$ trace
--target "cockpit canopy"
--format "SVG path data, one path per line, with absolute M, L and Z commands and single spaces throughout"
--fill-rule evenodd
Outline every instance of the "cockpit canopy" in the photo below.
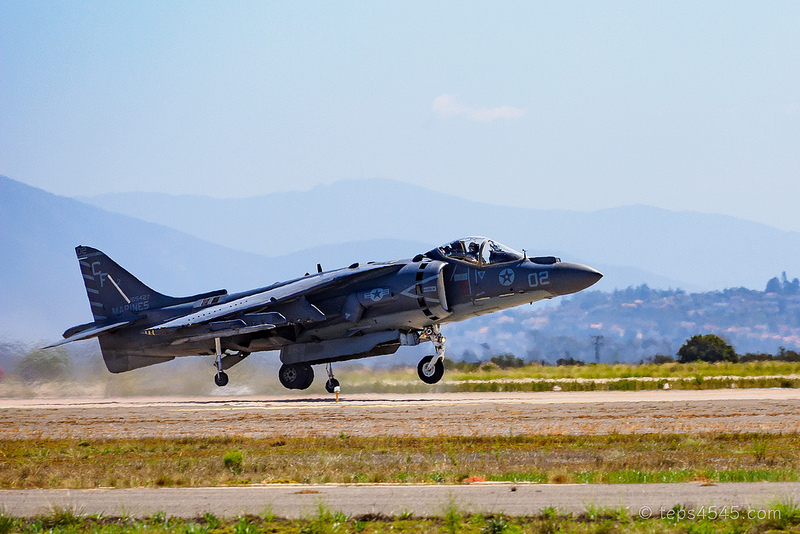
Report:
M 448 259 L 453 259 L 476 264 L 478 266 L 483 266 L 523 260 L 523 255 L 518 252 L 495 241 L 484 237 L 468 237 L 457 240 L 434 249 L 431 253 L 435 252 Z

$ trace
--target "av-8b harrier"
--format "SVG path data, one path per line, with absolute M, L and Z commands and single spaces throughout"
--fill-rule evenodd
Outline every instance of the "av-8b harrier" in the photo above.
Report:
M 76 251 L 95 322 L 70 328 L 55 345 L 97 337 L 109 372 L 118 373 L 168 361 L 180 356 L 215 355 L 215 382 L 219 387 L 228 384 L 227 370 L 254 352 L 280 350 L 279 381 L 288 389 L 307 389 L 314 379 L 313 364 L 327 364 L 326 389 L 332 393 L 339 384 L 334 376 L 331 363 L 394 353 L 402 346 L 413 346 L 430 340 L 436 353 L 421 359 L 417 369 L 421 381 L 434 385 L 444 374 L 445 339 L 440 331 L 442 325 L 536 301 L 577 292 L 596 283 L 603 275 L 587 266 L 562 262 L 553 256 L 530 258 L 485 237 L 462 238 L 410 259 L 358 264 L 325 273 L 318 264 L 317 273 L 274 285 L 235 294 L 220 290 L 182 298 L 168 297 L 149 288 L 99 250 L 81 245 Z

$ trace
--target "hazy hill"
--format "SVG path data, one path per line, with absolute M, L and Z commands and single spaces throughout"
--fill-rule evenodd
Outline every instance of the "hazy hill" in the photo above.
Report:
M 54 195 L 0 176 L 0 336 L 0 341 L 56 339 L 66 327 L 92 320 L 74 249 L 75 245 L 84 244 L 99 248 L 151 287 L 167 294 L 182 295 L 218 288 L 233 290 L 267 284 L 274 278 L 265 259 L 254 254 L 236 251 L 203 241 L 163 226 L 108 212 L 72 199 Z
M 631 269 L 628 279 L 607 279 L 600 288 L 611 289 L 645 282 L 655 287 L 682 287 L 693 290 L 743 286 L 758 289 L 774 274 L 800 264 L 800 232 L 787 232 L 738 218 L 691 212 L 675 212 L 641 205 L 590 212 L 545 210 L 546 199 L 530 198 L 531 209 L 504 207 L 470 201 L 389 180 L 350 180 L 301 192 L 278 193 L 252 198 L 219 200 L 206 197 L 137 193 L 105 195 L 84 199 L 108 210 L 167 225 L 200 238 L 237 249 L 275 256 L 324 245 L 371 240 L 395 239 L 436 245 L 460 236 L 485 234 L 517 249 L 526 248 L 532 253 L 561 255 L 565 260 L 580 261 L 604 270 Z
M 507 352 L 532 361 L 544 359 L 554 363 L 557 359 L 571 357 L 589 362 L 595 360 L 592 336 L 602 335 L 601 361 L 608 364 L 617 361 L 636 362 L 659 354 L 673 356 L 688 338 L 696 334 L 715 334 L 725 338 L 740 355 L 748 352 L 776 354 L 781 348 L 800 350 L 800 292 L 781 294 L 739 288 L 713 292 L 689 293 L 678 290 L 656 290 L 642 286 L 614 292 L 585 291 L 561 300 L 559 306 L 524 306 L 476 318 L 470 326 L 460 323 L 448 327 L 449 351 L 453 358 L 462 357 L 488 359 L 491 355 Z

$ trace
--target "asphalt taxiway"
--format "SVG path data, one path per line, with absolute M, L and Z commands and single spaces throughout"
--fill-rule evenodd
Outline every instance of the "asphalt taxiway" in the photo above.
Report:
M 648 484 L 611 484 L 557 485 L 547 484 L 409 485 L 292 485 L 249 487 L 202 488 L 56 490 L 0 490 L 0 502 L 6 514 L 21 517 L 49 514 L 58 509 L 69 509 L 82 514 L 102 513 L 107 516 L 145 517 L 160 511 L 169 516 L 190 518 L 200 517 L 207 512 L 226 517 L 248 514 L 262 514 L 268 511 L 278 517 L 290 518 L 313 517 L 320 505 L 332 511 L 340 511 L 352 516 L 374 515 L 395 516 L 410 513 L 416 516 L 441 516 L 451 505 L 466 513 L 502 513 L 515 516 L 534 516 L 550 506 L 564 513 L 582 514 L 593 508 L 627 509 L 632 518 L 663 517 L 677 506 L 686 511 L 723 514 L 734 518 L 751 514 L 751 519 L 764 519 L 777 512 L 781 503 L 800 502 L 800 483 L 669 483 Z

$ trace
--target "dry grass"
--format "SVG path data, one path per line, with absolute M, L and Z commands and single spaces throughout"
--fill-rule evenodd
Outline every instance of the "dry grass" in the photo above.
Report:
M 67 488 L 197 486 L 293 482 L 308 483 L 458 483 L 471 476 L 488 480 L 569 483 L 683 482 L 698 479 L 718 481 L 800 481 L 800 434 L 724 434 L 720 435 L 644 435 L 403 438 L 384 437 L 362 438 L 343 436 L 338 438 L 206 439 L 161 439 L 86 441 L 21 440 L 0 442 L 0 488 Z

